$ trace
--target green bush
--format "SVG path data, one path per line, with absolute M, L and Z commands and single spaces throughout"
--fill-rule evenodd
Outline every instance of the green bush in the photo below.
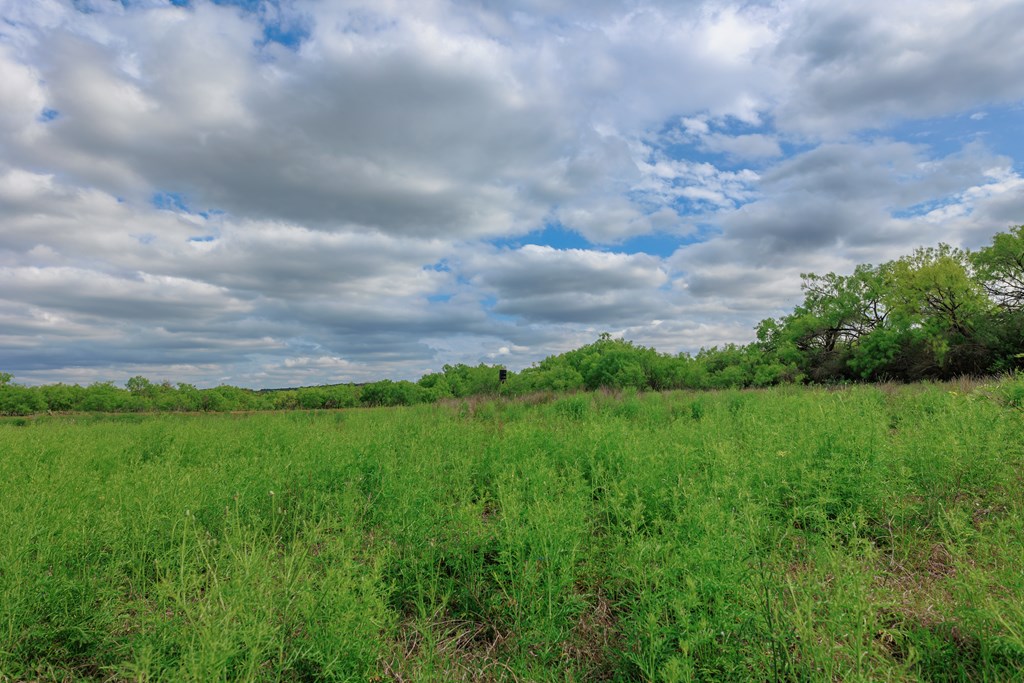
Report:
M 40 391 L 36 389 L 8 383 L 0 386 L 0 414 L 21 416 L 39 413 L 47 411 L 47 405 Z

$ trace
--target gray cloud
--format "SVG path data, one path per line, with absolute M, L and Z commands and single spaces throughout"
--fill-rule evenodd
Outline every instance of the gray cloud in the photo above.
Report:
M 231 10 L 202 5 L 196 11 L 164 10 L 161 24 L 145 12 L 112 20 L 123 32 L 115 42 L 100 44 L 64 30 L 45 35 L 34 55 L 43 64 L 50 106 L 61 114 L 20 154 L 40 158 L 86 182 L 144 198 L 154 188 L 184 193 L 201 208 L 225 209 L 239 215 L 272 217 L 327 227 L 353 223 L 399 234 L 497 234 L 540 216 L 523 198 L 530 170 L 558 161 L 549 154 L 562 130 L 557 116 L 540 104 L 510 92 L 503 77 L 477 65 L 470 57 L 430 54 L 428 45 L 342 52 L 325 48 L 313 56 L 283 55 L 270 63 L 261 63 L 251 47 L 258 28 Z
M 759 134 L 750 134 L 730 136 L 718 133 L 702 137 L 700 143 L 703 150 L 712 152 L 725 153 L 733 157 L 744 160 L 755 160 L 782 156 L 782 151 L 777 140 L 770 136 Z
M 15 296 L 21 301 L 46 308 L 71 311 L 89 316 L 132 319 L 142 321 L 156 321 L 179 318 L 194 320 L 205 315 L 210 311 L 243 313 L 249 307 L 232 297 L 225 291 L 206 283 L 139 273 L 135 278 L 122 279 L 89 271 L 69 268 L 25 268 L 0 268 L 0 290 Z
M 258 387 L 417 376 L 446 362 L 500 361 L 515 368 L 593 340 L 606 330 L 670 352 L 748 339 L 758 318 L 780 313 L 799 295 L 799 272 L 848 269 L 942 240 L 975 247 L 1024 215 L 1024 183 L 1012 159 L 975 141 L 952 155 L 869 131 L 878 126 L 986 109 L 981 128 L 998 119 L 998 106 L 1024 97 L 1016 27 L 1024 16 L 1019 2 L 893 3 L 576 2 L 288 3 L 254 12 L 198 0 L 185 10 L 157 0 L 139 6 L 97 2 L 84 14 L 68 2 L 0 2 L 0 161 L 0 354 L 4 367 L 26 381 L 116 379 L 143 373 L 206 385 L 229 381 Z M 590 239 L 594 249 L 496 248 L 487 239 L 510 243 L 553 222 Z M 667 257 L 611 252 L 655 232 L 698 239 Z M 265 42 L 262 23 L 277 19 L 306 31 L 300 45 Z
M 923 224 L 897 220 L 895 216 L 928 199 L 944 198 L 954 189 L 986 182 L 986 172 L 994 166 L 1004 166 L 1007 161 L 975 145 L 942 159 L 928 159 L 923 148 L 900 142 L 881 141 L 873 144 L 827 144 L 782 162 L 762 176 L 759 188 L 763 198 L 717 217 L 728 238 L 743 240 L 757 248 L 740 250 L 764 262 L 781 261 L 794 263 L 816 250 L 874 247 L 875 253 L 882 256 L 934 240 L 922 232 Z
M 629 289 L 657 287 L 665 283 L 666 277 L 657 259 L 643 254 L 631 255 L 574 249 L 564 250 L 535 245 L 527 245 L 517 250 L 503 250 L 491 254 L 489 258 L 477 260 L 470 266 L 479 273 L 476 277 L 480 284 L 511 297 L 555 292 L 575 294 L 586 293 L 604 293 Z
M 536 245 L 528 245 L 518 250 L 500 250 L 484 256 L 471 257 L 464 265 L 465 272 L 474 273 L 471 280 L 481 290 L 493 293 L 496 298 L 494 312 L 537 322 L 560 322 L 617 325 L 625 321 L 649 320 L 665 312 L 667 302 L 658 290 L 669 281 L 659 259 L 643 254 L 632 255 L 580 250 L 562 250 Z
M 706 310 L 733 311 L 735 320 L 743 319 L 748 310 L 750 325 L 773 312 L 787 309 L 799 301 L 800 272 L 851 272 L 857 263 L 878 263 L 904 255 L 917 247 L 944 241 L 974 248 L 988 242 L 993 232 L 1009 225 L 1005 219 L 1024 211 L 1024 180 L 1008 166 L 1008 160 L 974 144 L 946 157 L 930 158 L 920 146 L 884 141 L 873 144 L 827 144 L 782 162 L 764 174 L 758 189 L 762 197 L 734 210 L 714 216 L 723 233 L 705 242 L 681 248 L 668 261 L 681 275 L 675 286 L 682 298 L 676 302 L 690 312 L 701 303 Z M 933 209 L 916 211 L 922 202 Z
M 1011 102 L 1024 97 L 1024 76 L 1017 66 L 1024 57 L 1024 46 L 1019 39 L 1017 27 L 1024 24 L 1024 5 L 1010 0 L 988 0 L 952 3 L 857 1 L 811 4 L 793 15 L 792 24 L 778 46 L 779 58 L 796 60 L 791 95 L 776 112 L 781 127 L 804 132 L 830 134 L 882 125 L 899 117 L 922 117 L 952 113 L 990 102 Z

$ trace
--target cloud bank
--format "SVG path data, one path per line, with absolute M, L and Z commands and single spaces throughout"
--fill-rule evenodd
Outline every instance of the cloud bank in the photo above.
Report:
M 943 2 L 493 2 L 136 1 L 0 1 L 0 367 L 25 382 L 119 380 L 135 374 L 208 386 L 223 382 L 255 387 L 416 377 L 445 363 L 503 362 L 514 368 L 589 341 L 605 330 L 673 352 L 750 339 L 757 319 L 778 314 L 798 300 L 800 272 L 844 271 L 941 241 L 974 248 L 1024 217 L 1023 145 L 1024 50 L 1015 28 L 1024 22 L 1024 6 L 1014 1 Z

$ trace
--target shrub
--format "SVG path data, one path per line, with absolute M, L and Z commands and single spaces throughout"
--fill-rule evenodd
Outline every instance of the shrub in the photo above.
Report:
M 0 414 L 7 415 L 28 415 L 45 411 L 48 407 L 38 391 L 31 388 L 10 384 L 5 384 L 0 387 Z

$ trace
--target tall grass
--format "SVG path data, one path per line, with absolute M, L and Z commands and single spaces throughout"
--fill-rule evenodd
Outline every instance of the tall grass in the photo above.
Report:
M 787 388 L 754 392 L 579 395 L 533 401 L 479 401 L 402 409 L 230 416 L 67 417 L 0 423 L 0 680 L 250 681 L 375 680 L 1015 680 L 1024 668 L 1024 416 L 1014 404 L 1014 388 L 933 386 L 828 391 Z

